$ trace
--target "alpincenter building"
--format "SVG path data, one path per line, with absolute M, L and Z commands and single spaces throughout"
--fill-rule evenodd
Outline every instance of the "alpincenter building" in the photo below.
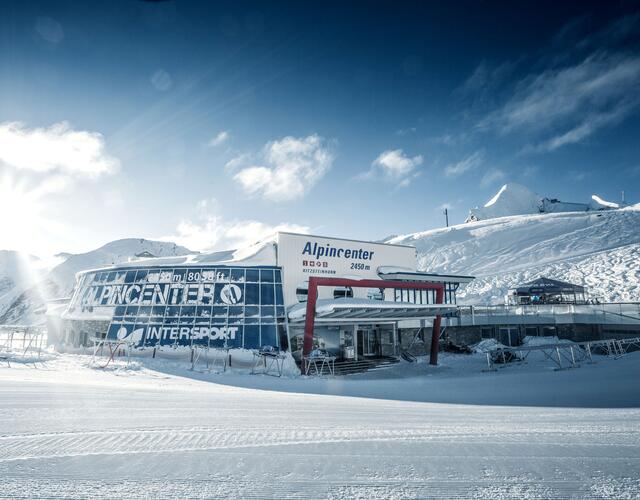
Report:
M 278 232 L 274 238 L 244 250 L 165 258 L 150 258 L 79 273 L 73 295 L 57 326 L 58 343 L 74 346 L 85 345 L 94 337 L 125 340 L 141 348 L 153 347 L 159 350 L 200 347 L 234 349 L 260 349 L 267 346 L 290 351 L 298 360 L 316 347 L 343 359 L 356 359 L 399 356 L 402 343 L 412 340 L 420 329 L 431 332 L 439 329 L 439 316 L 455 312 L 456 291 L 460 285 L 470 281 L 472 277 L 436 275 L 417 271 L 415 247 Z

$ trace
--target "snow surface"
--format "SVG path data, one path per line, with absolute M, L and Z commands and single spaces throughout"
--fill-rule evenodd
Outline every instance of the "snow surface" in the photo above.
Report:
M 458 296 L 460 303 L 503 303 L 508 289 L 542 276 L 587 286 L 590 292 L 604 301 L 640 301 L 640 204 L 625 208 L 598 212 L 578 212 L 512 216 L 462 224 L 450 227 L 398 236 L 388 239 L 390 243 L 415 245 L 418 253 L 418 270 L 428 272 L 477 276 L 474 281 L 459 290 Z
M 502 186 L 498 192 L 481 208 L 475 208 L 470 211 L 471 215 L 476 219 L 481 220 L 514 215 L 525 214 L 535 214 L 540 212 L 540 204 L 541 198 L 536 194 L 524 186 L 514 183 L 510 183 Z
M 621 208 L 621 204 L 607 201 L 594 194 L 588 203 L 564 202 L 556 199 L 540 196 L 524 186 L 516 183 L 509 183 L 502 186 L 498 192 L 482 207 L 476 207 L 470 210 L 467 222 L 516 215 L 581 211 L 597 210 L 604 210 L 616 208 Z
M 591 204 L 594 209 L 607 208 L 620 208 L 620 204 L 612 202 L 607 201 L 603 199 L 597 195 L 593 194 L 595 195 L 592 195 L 592 200 Z
M 106 370 L 91 368 L 89 356 L 55 355 L 37 369 L 29 365 L 0 366 L 0 497 L 164 498 L 205 497 L 259 498 L 638 498 L 640 491 L 640 392 L 632 382 L 640 377 L 640 352 L 617 359 L 598 357 L 597 363 L 557 373 L 541 362 L 506 367 L 496 372 L 482 373 L 483 355 L 443 355 L 441 366 L 402 363 L 386 371 L 336 378 L 279 378 L 233 374 L 206 374 L 184 370 L 188 363 L 148 359 L 134 362 L 128 368 L 119 360 Z

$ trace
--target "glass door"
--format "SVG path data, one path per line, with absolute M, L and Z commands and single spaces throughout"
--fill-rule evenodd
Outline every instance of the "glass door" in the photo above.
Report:
M 380 345 L 377 337 L 378 331 L 372 328 L 357 329 L 357 335 L 358 355 L 365 357 L 372 357 L 380 355 L 379 350 Z

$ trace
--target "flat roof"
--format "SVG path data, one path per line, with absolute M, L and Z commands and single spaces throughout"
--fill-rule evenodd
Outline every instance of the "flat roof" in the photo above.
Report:
M 359 243 L 374 244 L 379 245 L 399 247 L 410 248 L 416 250 L 416 247 L 411 245 L 397 244 L 376 241 L 366 240 L 362 240 L 345 238 L 328 236 L 308 234 L 302 233 L 298 233 L 283 231 L 278 231 L 277 235 L 278 234 L 282 234 L 298 236 L 304 237 L 319 238 L 335 240 Z
M 368 299 L 338 298 L 340 299 L 321 299 L 316 302 L 316 322 L 342 321 L 340 322 L 357 321 L 377 322 L 382 321 L 399 321 L 409 319 L 426 319 L 441 315 L 455 312 L 459 307 L 448 304 L 417 304 L 406 302 L 384 301 Z M 291 308 L 288 313 L 288 317 L 291 322 L 301 322 L 306 320 L 306 303 L 301 303 Z
M 387 278 L 394 278 L 400 280 L 429 281 L 439 282 L 460 283 L 468 283 L 475 279 L 475 276 L 455 275 L 450 275 L 422 272 L 404 272 L 406 271 L 389 272 L 379 271 L 377 275 Z

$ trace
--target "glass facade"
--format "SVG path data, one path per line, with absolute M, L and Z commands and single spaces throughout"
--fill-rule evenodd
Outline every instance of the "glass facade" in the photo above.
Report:
M 111 317 L 106 338 L 130 341 L 138 346 L 200 346 L 256 349 L 266 346 L 281 347 L 280 339 L 285 330 L 285 311 L 283 297 L 281 269 L 277 267 L 182 267 L 170 268 L 117 268 L 84 273 L 80 277 L 68 310 L 71 316 L 99 313 Z
M 400 289 L 394 289 L 394 301 L 399 302 L 407 302 L 417 304 L 436 304 L 436 290 L 422 290 Z M 455 283 L 444 282 L 444 294 L 443 299 L 445 304 L 457 304 L 456 293 L 459 285 Z

